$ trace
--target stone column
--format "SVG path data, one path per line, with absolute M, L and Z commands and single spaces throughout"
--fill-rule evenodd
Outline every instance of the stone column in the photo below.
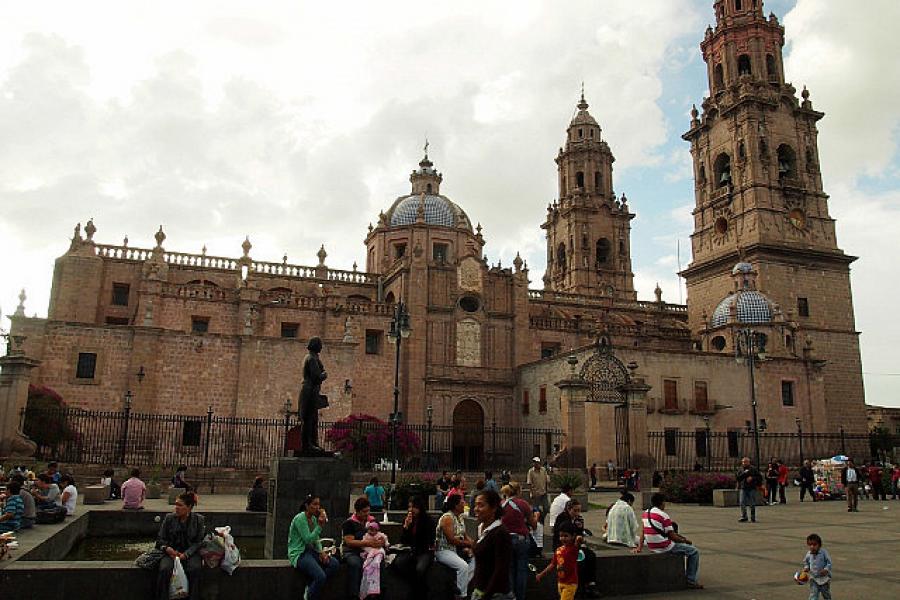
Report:
M 22 432 L 21 414 L 27 403 L 31 369 L 39 365 L 40 361 L 29 358 L 20 352 L 13 350 L 10 355 L 0 357 L 0 463 L 10 458 L 33 456 L 37 446 Z
M 649 449 L 646 404 L 646 394 L 652 387 L 645 383 L 642 377 L 633 374 L 630 382 L 620 387 L 620 391 L 626 396 L 628 415 L 628 435 L 630 459 L 630 466 L 639 469 L 644 477 L 650 476 L 655 468 L 655 460 L 650 456 Z
M 562 422 L 566 437 L 566 446 L 557 463 L 567 468 L 582 469 L 587 467 L 585 407 L 589 386 L 575 371 L 578 360 L 574 355 L 568 358 L 571 370 L 567 378 L 554 384 L 560 389 L 562 409 Z

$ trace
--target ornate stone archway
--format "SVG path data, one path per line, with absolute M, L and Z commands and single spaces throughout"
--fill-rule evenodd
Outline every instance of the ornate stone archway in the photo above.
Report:
M 592 356 L 586 360 L 581 369 L 580 376 L 589 386 L 587 401 L 612 404 L 624 404 L 626 399 L 620 388 L 630 382 L 630 378 L 627 367 L 613 353 L 608 337 L 604 335 L 599 338 L 596 349 Z

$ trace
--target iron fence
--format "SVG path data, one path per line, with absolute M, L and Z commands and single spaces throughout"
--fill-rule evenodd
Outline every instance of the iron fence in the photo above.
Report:
M 74 408 L 50 409 L 28 408 L 23 415 L 24 430 L 38 444 L 37 457 L 46 460 L 57 460 L 72 464 L 111 464 L 145 466 L 168 466 L 183 464 L 189 467 L 214 467 L 244 469 L 263 469 L 268 467 L 272 458 L 289 454 L 294 433 L 300 422 L 294 414 L 278 418 L 241 418 L 217 416 L 211 409 L 204 415 L 164 415 L 133 412 L 127 408 L 121 411 L 91 411 Z M 398 467 L 408 471 L 435 471 L 440 469 L 493 470 L 528 468 L 532 455 L 546 456 L 563 445 L 562 432 L 554 429 L 531 429 L 491 425 L 476 431 L 467 428 L 463 437 L 453 427 L 428 424 L 403 424 L 398 426 Z M 389 469 L 391 464 L 390 425 L 383 422 L 336 423 L 319 422 L 319 445 L 328 450 L 341 450 L 354 464 L 355 468 L 365 470 Z M 461 436 L 466 440 L 465 445 L 458 443 Z
M 649 432 L 649 453 L 655 460 L 657 470 L 687 470 L 701 468 L 707 470 L 730 470 L 734 468 L 743 456 L 754 457 L 754 434 L 744 431 L 715 432 L 706 430 L 690 431 L 668 430 Z M 806 459 L 812 460 L 832 457 L 836 455 L 847 455 L 860 462 L 871 459 L 883 461 L 886 457 L 872 433 L 830 433 L 759 433 L 760 459 L 765 462 L 772 458 L 777 458 L 796 468 Z M 900 435 L 893 444 L 900 447 Z

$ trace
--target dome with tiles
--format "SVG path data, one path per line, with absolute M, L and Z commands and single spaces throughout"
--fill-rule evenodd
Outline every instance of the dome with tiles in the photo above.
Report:
M 387 215 L 390 226 L 399 226 L 412 224 L 416 222 L 420 206 L 424 201 L 424 220 L 426 224 L 448 227 L 463 226 L 472 229 L 468 217 L 460 207 L 442 195 L 428 194 L 413 194 L 399 198 L 389 210 Z
M 732 306 L 736 305 L 735 318 L 735 324 L 757 324 L 768 323 L 772 321 L 772 311 L 771 304 L 767 297 L 759 291 L 748 290 L 734 293 L 722 300 L 714 310 L 710 324 L 711 328 L 717 328 L 730 323 L 732 315 Z

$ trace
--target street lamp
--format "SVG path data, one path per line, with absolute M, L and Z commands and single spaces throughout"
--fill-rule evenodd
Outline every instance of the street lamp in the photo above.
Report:
M 395 372 L 393 394 L 393 411 L 390 416 L 389 421 L 391 428 L 391 445 L 392 453 L 391 480 L 392 488 L 396 481 L 397 451 L 397 427 L 402 418 L 399 408 L 399 378 L 400 356 L 402 340 L 408 338 L 411 332 L 409 324 L 409 315 L 403 302 L 399 301 L 395 307 L 387 338 L 396 345 L 395 362 Z
M 709 416 L 703 416 L 703 419 L 705 426 L 706 445 L 707 471 L 711 471 L 711 439 L 710 424 L 710 420 Z
M 737 329 L 735 350 L 737 359 L 739 363 L 746 361 L 749 373 L 752 415 L 752 429 L 754 436 L 754 451 L 755 465 L 760 469 L 760 446 L 759 433 L 760 429 L 757 411 L 757 401 L 755 385 L 755 370 L 757 360 L 765 360 L 765 352 L 766 336 L 762 333 L 749 328 Z
M 797 429 L 799 444 L 799 456 L 801 467 L 804 461 L 803 450 L 802 425 L 801 419 L 798 416 L 795 420 Z
M 427 463 L 428 464 L 427 469 L 430 471 L 432 467 L 433 460 L 432 453 L 432 438 L 433 416 L 433 406 L 429 403 L 426 409 L 427 423 L 427 441 L 426 445 Z

